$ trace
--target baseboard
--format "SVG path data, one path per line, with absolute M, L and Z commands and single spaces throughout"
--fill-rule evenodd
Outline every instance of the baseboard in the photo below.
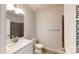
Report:
M 48 51 L 55 52 L 59 54 L 62 54 L 63 53 L 62 50 L 57 50 L 45 47 L 44 46 L 44 50 Z

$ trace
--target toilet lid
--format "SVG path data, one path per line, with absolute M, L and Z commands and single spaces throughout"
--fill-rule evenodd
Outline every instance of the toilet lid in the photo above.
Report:
M 38 43 L 34 45 L 35 47 L 39 48 L 43 48 L 45 46 L 42 44 Z

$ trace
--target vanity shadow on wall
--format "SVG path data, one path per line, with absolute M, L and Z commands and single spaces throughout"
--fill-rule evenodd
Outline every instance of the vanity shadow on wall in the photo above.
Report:
M 10 20 L 10 29 L 9 27 L 10 31 L 10 34 L 6 36 L 10 36 L 11 39 L 13 37 L 11 36 L 18 37 L 23 37 L 24 35 L 24 15 L 20 14 L 17 14 L 12 11 L 8 11 L 6 12 L 7 20 Z

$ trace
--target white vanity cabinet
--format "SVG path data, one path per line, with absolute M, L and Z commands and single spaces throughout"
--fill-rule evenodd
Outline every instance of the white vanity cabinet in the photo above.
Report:
M 12 54 L 33 54 L 33 44 L 31 43 L 29 44 L 26 46 L 25 46 L 14 53 Z
M 33 41 L 26 39 L 20 39 L 17 43 L 7 42 L 6 47 L 6 54 L 33 54 Z

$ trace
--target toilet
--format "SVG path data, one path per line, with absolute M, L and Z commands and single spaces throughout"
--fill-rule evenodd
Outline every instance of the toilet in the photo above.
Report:
M 40 43 L 39 44 L 37 38 L 31 39 L 33 40 L 33 44 L 34 50 L 33 48 L 34 52 L 34 53 L 38 54 L 42 54 L 43 52 L 44 45 Z
M 43 52 L 44 45 L 42 44 L 38 43 L 34 45 L 35 49 L 35 53 L 42 54 Z

